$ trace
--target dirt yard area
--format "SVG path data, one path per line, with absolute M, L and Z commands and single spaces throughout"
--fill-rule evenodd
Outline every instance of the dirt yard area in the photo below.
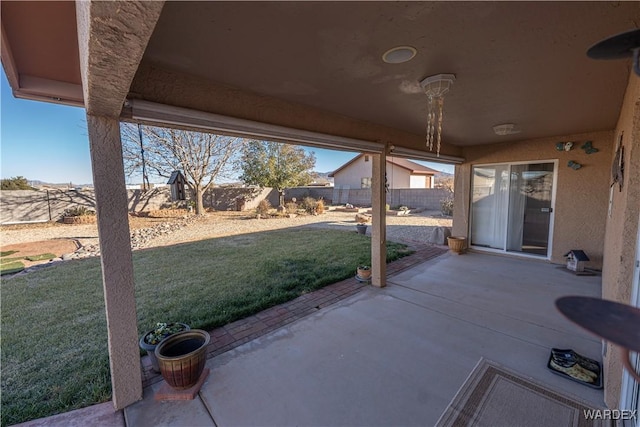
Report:
M 60 222 L 46 222 L 42 223 L 18 224 L 0 226 L 0 252 L 13 252 L 10 257 L 22 257 L 33 256 L 50 253 L 60 257 L 64 254 L 71 253 L 84 246 L 98 244 L 97 224 L 64 224 Z M 144 229 L 174 220 L 170 217 L 158 218 L 129 216 L 129 226 L 131 231 Z M 22 260 L 23 264 L 27 267 L 48 262 L 48 260 L 34 261 Z
M 154 233 L 149 237 L 145 247 L 165 246 L 204 239 L 293 227 L 331 228 L 355 231 L 355 213 L 330 210 L 321 215 L 301 215 L 294 218 L 279 218 L 257 219 L 254 214 L 247 212 L 211 212 L 175 231 L 158 234 Z M 97 226 L 93 224 L 72 225 L 57 223 L 39 223 L 4 226 L 0 226 L 0 251 L 18 251 L 13 256 L 24 256 L 51 253 L 59 257 L 83 247 L 98 246 Z M 387 240 L 405 243 L 416 246 L 427 243 L 435 227 L 450 227 L 452 223 L 451 217 L 444 217 L 438 212 L 427 211 L 404 216 L 387 216 Z M 135 235 L 156 229 L 161 224 L 176 222 L 178 218 L 165 217 L 164 218 L 129 216 L 130 229 Z M 26 267 L 48 261 L 25 262 Z M 367 234 L 371 231 L 369 226 Z

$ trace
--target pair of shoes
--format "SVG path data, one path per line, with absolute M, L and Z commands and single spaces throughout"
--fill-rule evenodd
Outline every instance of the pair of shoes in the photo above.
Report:
M 592 359 L 583 356 L 570 349 L 558 349 L 552 348 L 552 360 L 561 366 L 570 366 L 577 363 L 585 369 L 590 371 L 597 375 L 600 373 L 600 367 L 598 362 Z
M 579 381 L 591 384 L 596 384 L 598 378 L 597 374 L 580 366 L 577 362 L 570 366 L 562 366 L 556 362 L 552 359 L 550 362 L 550 367 L 555 370 L 563 373 Z

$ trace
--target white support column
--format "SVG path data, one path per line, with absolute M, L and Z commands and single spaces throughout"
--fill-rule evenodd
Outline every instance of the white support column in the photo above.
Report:
M 98 229 L 101 252 L 102 276 L 105 302 L 112 386 L 114 407 L 118 410 L 137 401 L 142 398 L 142 380 L 138 345 L 136 309 L 132 257 L 128 219 L 128 203 L 125 182 L 119 122 L 116 118 L 100 117 L 87 115 L 87 119 L 97 211 Z
M 372 274 L 372 284 L 378 287 L 382 287 L 386 286 L 386 199 L 385 182 L 386 160 L 386 152 L 379 154 L 372 154 L 372 215 L 371 252 Z

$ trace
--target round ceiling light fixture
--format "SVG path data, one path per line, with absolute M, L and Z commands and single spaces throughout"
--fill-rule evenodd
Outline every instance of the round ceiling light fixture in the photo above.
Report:
M 417 50 L 413 47 L 409 46 L 399 46 L 390 49 L 385 52 L 382 56 L 383 61 L 387 63 L 393 64 L 397 64 L 407 62 L 414 58 L 417 54 Z

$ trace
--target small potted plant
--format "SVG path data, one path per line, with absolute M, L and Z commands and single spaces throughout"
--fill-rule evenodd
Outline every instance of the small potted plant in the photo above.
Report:
M 361 265 L 357 267 L 357 278 L 364 281 L 369 280 L 371 276 L 371 271 L 369 266 Z
M 169 323 L 157 322 L 155 328 L 142 335 L 139 342 L 141 349 L 145 350 L 149 356 L 154 372 L 160 372 L 160 368 L 155 355 L 155 350 L 158 344 L 166 338 L 176 333 L 190 330 L 189 326 L 183 323 Z

